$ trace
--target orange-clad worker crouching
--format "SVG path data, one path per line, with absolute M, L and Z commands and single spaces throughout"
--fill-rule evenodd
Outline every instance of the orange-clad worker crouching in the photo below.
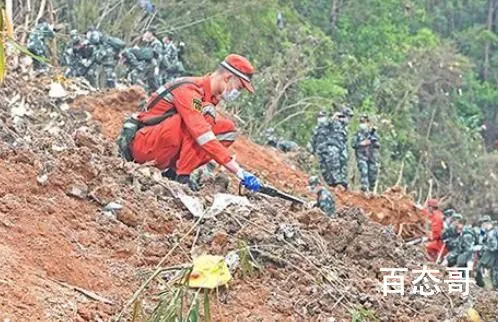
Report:
M 253 175 L 243 170 L 230 155 L 227 148 L 235 141 L 236 131 L 234 122 L 216 115 L 215 107 L 221 100 L 232 101 L 238 97 L 241 89 L 246 89 L 251 93 L 255 92 L 250 80 L 255 69 L 246 58 L 233 54 L 226 57 L 214 73 L 201 77 L 193 77 L 181 78 L 164 85 L 150 97 L 147 103 L 148 110 L 139 114 L 136 118 L 142 123 L 151 123 L 155 125 L 145 126 L 139 129 L 129 147 L 133 160 L 138 163 L 152 162 L 160 169 L 165 169 L 176 178 L 187 178 L 193 170 L 213 159 L 238 176 L 246 187 L 252 190 L 259 190 L 260 186 L 259 180 Z M 153 120 L 169 112 L 174 112 L 168 117 L 157 124 Z
M 439 204 L 438 200 L 434 199 L 427 200 L 427 207 L 422 213 L 429 219 L 431 232 L 426 247 L 427 254 L 430 260 L 436 261 L 438 257 L 442 258 L 448 252 L 441 238 L 444 226 L 444 218 L 443 214 L 439 209 Z M 441 251 L 441 255 L 439 255 Z

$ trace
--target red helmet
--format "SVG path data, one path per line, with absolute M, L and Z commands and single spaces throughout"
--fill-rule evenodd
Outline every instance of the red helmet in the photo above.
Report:
M 428 207 L 437 208 L 439 207 L 439 201 L 436 199 L 430 199 L 427 201 L 427 205 Z

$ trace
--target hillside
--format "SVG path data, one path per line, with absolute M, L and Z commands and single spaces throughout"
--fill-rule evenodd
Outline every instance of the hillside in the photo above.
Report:
M 69 94 L 65 99 L 47 98 L 50 79 L 24 80 L 20 77 L 8 77 L 1 91 L 1 190 L 0 245 L 3 273 L 0 285 L 0 318 L 16 321 L 108 321 L 117 315 L 141 283 L 152 273 L 154 266 L 164 259 L 163 267 L 189 263 L 193 254 L 205 253 L 226 255 L 230 251 L 242 251 L 245 243 L 257 268 L 250 274 L 239 266 L 229 289 L 212 302 L 213 319 L 217 321 L 280 321 L 324 320 L 334 317 L 338 321 L 350 320 L 352 315 L 366 312 L 388 321 L 456 321 L 468 305 L 473 305 L 488 322 L 495 316 L 498 298 L 495 293 L 472 288 L 470 297 L 462 298 L 453 294 L 439 294 L 429 298 L 407 296 L 396 299 L 382 296 L 379 290 L 382 279 L 380 267 L 419 267 L 423 260 L 422 249 L 407 248 L 391 228 L 371 222 L 364 214 L 375 220 L 387 220 L 396 224 L 420 220 L 409 199 L 391 192 L 373 200 L 365 200 L 352 192 L 338 195 L 340 207 L 338 219 L 328 219 L 316 210 L 292 209 L 285 202 L 257 195 L 250 197 L 252 206 L 249 212 L 234 206 L 220 213 L 216 220 L 195 221 L 177 197 L 179 186 L 160 177 L 154 169 L 127 163 L 116 157 L 112 138 L 116 132 L 117 119 L 133 109 L 134 104 L 142 95 L 140 90 L 130 89 L 100 94 L 82 93 L 75 82 L 66 84 Z M 244 166 L 259 173 L 276 186 L 304 195 L 305 174 L 286 165 L 285 156 L 273 150 L 255 145 L 244 137 L 233 149 Z M 140 298 L 143 312 L 139 314 L 139 321 L 149 312 L 162 285 L 155 281 Z M 212 201 L 213 193 L 208 186 L 203 192 L 191 195 L 208 204 Z M 113 200 L 124 207 L 113 212 L 104 208 Z M 256 164 L 251 161 L 256 150 L 261 156 Z M 404 229 L 402 234 L 409 235 L 410 229 Z M 232 180 L 231 191 L 237 190 Z

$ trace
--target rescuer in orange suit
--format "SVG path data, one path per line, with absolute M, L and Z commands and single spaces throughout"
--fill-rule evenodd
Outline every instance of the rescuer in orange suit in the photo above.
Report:
M 129 148 L 132 159 L 138 163 L 153 162 L 158 169 L 165 170 L 165 176 L 187 184 L 191 172 L 197 168 L 213 159 L 236 175 L 244 186 L 250 190 L 257 191 L 262 187 L 259 180 L 252 174 L 243 170 L 230 155 L 227 148 L 232 144 L 236 136 L 236 129 L 233 122 L 217 115 L 215 107 L 221 100 L 232 101 L 238 98 L 243 88 L 253 94 L 254 89 L 251 83 L 254 68 L 246 58 L 232 53 L 224 59 L 213 73 L 200 77 L 188 77 L 178 79 L 161 87 L 151 96 L 146 104 L 146 111 L 137 115 L 136 119 L 142 124 L 148 125 L 139 127 Z
M 444 217 L 442 213 L 439 208 L 439 201 L 435 199 L 431 199 L 427 201 L 427 208 L 423 210 L 423 214 L 430 220 L 431 229 L 431 233 L 428 237 L 428 242 L 426 246 L 426 250 L 429 258 L 433 261 L 436 261 L 440 252 L 443 249 L 441 257 L 445 255 L 447 252 L 445 245 L 441 238 L 444 222 Z

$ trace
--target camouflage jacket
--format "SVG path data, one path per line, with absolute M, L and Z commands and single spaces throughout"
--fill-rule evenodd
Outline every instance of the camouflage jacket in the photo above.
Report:
M 356 157 L 359 159 L 370 160 L 374 161 L 378 159 L 378 150 L 380 147 L 380 140 L 376 132 L 365 131 L 359 130 L 355 135 L 351 143 L 352 147 L 355 151 Z M 371 144 L 366 146 L 361 146 L 361 142 L 367 139 L 371 141 Z
M 473 252 L 473 248 L 476 243 L 476 238 L 474 230 L 471 226 L 465 226 L 459 239 L 459 242 L 455 251 L 453 251 L 457 257 L 456 264 L 461 267 L 465 266 L 467 262 L 472 259 Z
M 444 229 L 441 238 L 445 244 L 448 249 L 448 251 L 453 251 L 457 249 L 460 241 L 460 235 L 453 226 L 449 226 L 448 228 Z
M 496 267 L 498 266 L 498 228 L 495 228 L 488 232 L 486 240 L 484 245 L 480 252 L 481 252 L 481 256 L 479 260 L 479 265 L 489 268 Z
M 312 152 L 318 154 L 323 153 L 327 151 L 327 141 L 328 139 L 331 135 L 331 128 L 329 120 L 324 122 L 320 122 L 315 128 L 313 132 L 311 143 Z
M 118 52 L 112 47 L 106 44 L 102 45 L 97 48 L 96 57 L 97 62 L 103 66 L 108 67 L 113 67 L 116 65 L 118 57 Z
M 347 150 L 347 145 L 348 133 L 347 124 L 344 123 L 339 120 L 336 119 L 331 121 L 329 125 L 331 134 L 326 143 L 328 147 L 333 146 L 338 147 L 338 148 Z
M 137 58 L 133 52 L 133 49 L 131 48 L 126 48 L 122 53 L 122 54 L 125 59 L 125 63 L 128 68 L 131 69 L 139 68 L 140 66 L 140 64 Z
M 162 55 L 165 59 L 168 65 L 172 62 L 177 60 L 178 58 L 178 50 L 174 44 L 174 43 L 170 41 L 168 44 L 164 44 L 163 55 Z
M 160 59 L 164 52 L 164 47 L 162 42 L 156 38 L 149 44 L 149 47 L 152 48 L 153 51 L 156 58 L 156 59 Z

